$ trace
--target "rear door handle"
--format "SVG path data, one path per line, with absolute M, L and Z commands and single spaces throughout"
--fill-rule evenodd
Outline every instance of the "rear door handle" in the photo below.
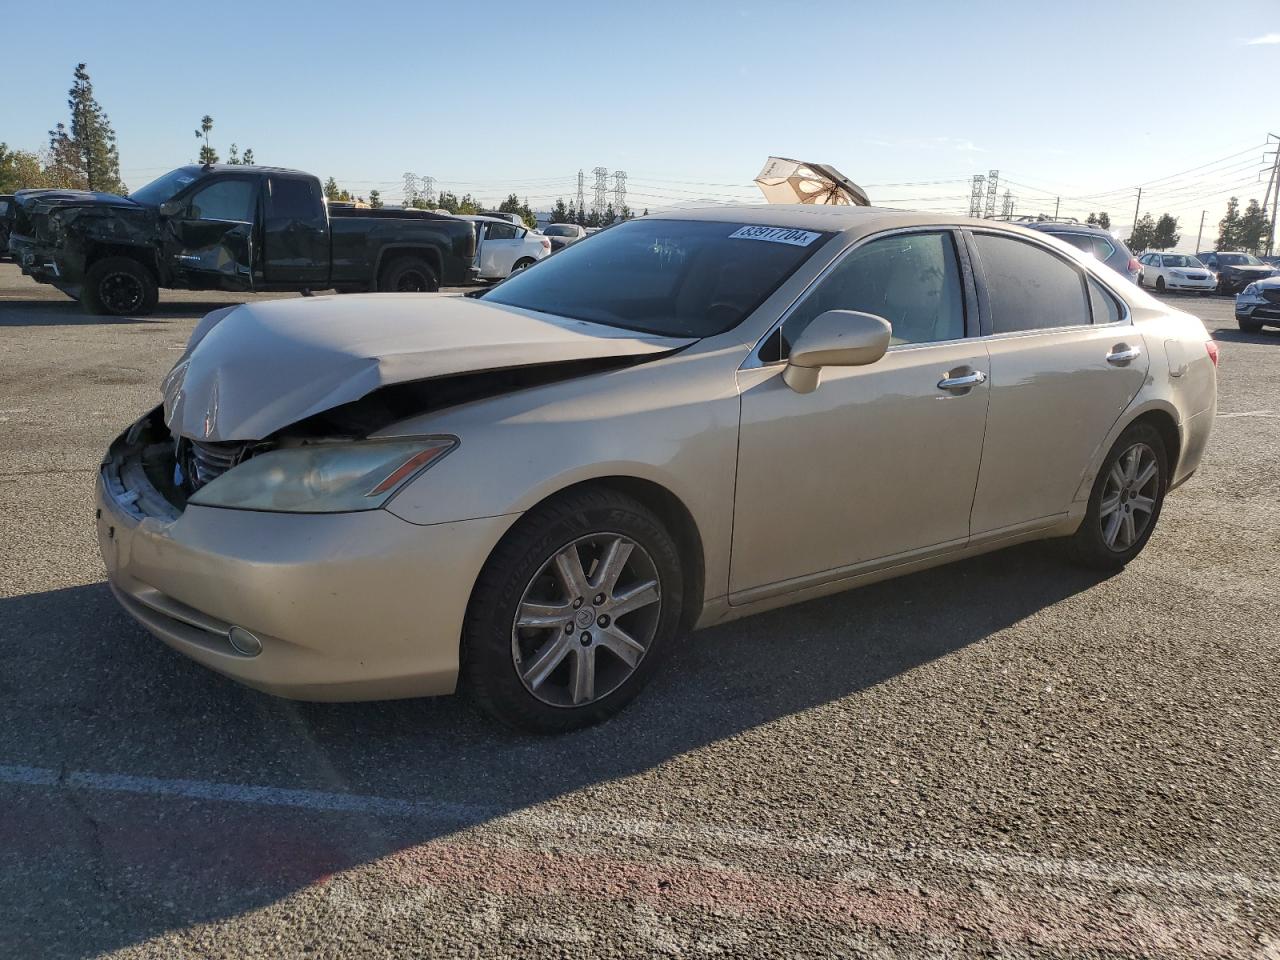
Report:
M 938 382 L 937 386 L 939 390 L 955 391 L 966 390 L 986 381 L 986 374 L 981 371 L 972 371 L 972 372 L 955 376 L 946 376 Z
M 1107 362 L 1119 366 L 1126 365 L 1140 356 L 1141 352 L 1139 348 L 1130 346 L 1127 344 L 1121 343 L 1115 345 L 1112 350 L 1106 357 Z

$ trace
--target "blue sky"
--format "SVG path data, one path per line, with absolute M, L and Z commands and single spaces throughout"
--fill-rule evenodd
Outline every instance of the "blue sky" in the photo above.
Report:
M 0 114 L 0 137 L 14 147 L 36 148 L 65 111 L 65 95 L 76 61 L 85 60 L 118 134 L 125 180 L 133 187 L 196 155 L 194 128 L 204 112 L 215 116 L 214 146 L 252 145 L 258 160 L 330 174 L 362 193 L 378 184 L 393 198 L 404 171 L 431 175 L 448 188 L 496 197 L 506 184 L 538 205 L 570 191 L 578 168 L 626 169 L 633 206 L 660 207 L 681 198 L 751 196 L 747 186 L 769 153 L 832 163 L 860 184 L 946 183 L 870 188 L 873 199 L 960 209 L 971 174 L 999 167 L 1026 213 L 1057 192 L 1110 209 L 1118 222 L 1132 219 L 1131 186 L 1163 178 L 1167 206 L 1195 216 L 1206 203 L 1215 221 L 1226 199 L 1199 194 L 1252 178 L 1267 130 L 1280 133 L 1280 3 L 1236 2 L 1225 17 L 1203 3 L 1040 2 L 910 3 L 665 2 L 443 3 L 132 3 L 104 4 L 46 1 L 3 13 L 8 80 Z M 1235 154 L 1239 157 L 1179 178 L 1169 175 Z

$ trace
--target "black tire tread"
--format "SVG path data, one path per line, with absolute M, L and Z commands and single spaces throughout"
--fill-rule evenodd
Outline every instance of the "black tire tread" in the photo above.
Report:
M 382 268 L 377 285 L 377 290 L 381 292 L 395 292 L 397 274 L 410 267 L 424 271 L 431 279 L 429 285 L 433 292 L 439 289 L 439 276 L 434 266 L 425 258 L 411 254 L 396 256 Z
M 1160 516 L 1169 481 L 1168 455 L 1161 433 L 1152 425 L 1145 422 L 1130 424 L 1118 437 L 1102 463 L 1092 489 L 1085 517 L 1075 534 L 1066 539 L 1064 546 L 1068 557 L 1077 564 L 1094 569 L 1115 571 L 1121 569 L 1142 551 L 1154 531 Z M 1115 459 L 1127 448 L 1137 441 L 1145 442 L 1155 452 L 1160 468 L 1158 498 L 1150 523 L 1135 545 L 1123 553 L 1112 552 L 1102 541 L 1098 526 L 1100 503 L 1106 477 Z
M 127 315 L 145 316 L 153 313 L 158 303 L 158 285 L 150 270 L 144 265 L 128 257 L 108 257 L 94 263 L 86 272 L 81 289 L 80 302 L 85 312 L 94 315 L 113 315 L 101 300 L 97 290 L 98 284 L 106 274 L 121 270 L 126 270 L 137 275 L 144 282 L 144 298 L 139 308 Z
M 508 726 L 537 733 L 557 733 L 593 724 L 614 714 L 634 698 L 673 647 L 682 605 L 682 569 L 677 543 L 656 514 L 638 500 L 605 486 L 584 486 L 548 500 L 521 518 L 498 544 L 485 565 L 473 589 L 463 627 L 460 685 L 483 711 Z M 665 567 L 669 575 L 663 582 L 663 612 L 650 649 L 633 674 L 619 689 L 584 708 L 553 708 L 541 703 L 527 693 L 516 678 L 510 655 L 510 616 L 533 572 L 568 534 L 581 535 L 591 531 L 591 517 L 613 514 L 630 518 L 661 574 Z

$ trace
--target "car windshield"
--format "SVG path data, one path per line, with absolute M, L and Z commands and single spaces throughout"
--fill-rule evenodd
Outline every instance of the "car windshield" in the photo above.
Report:
M 189 166 L 176 169 L 167 173 L 141 188 L 130 193 L 129 198 L 139 203 L 156 206 L 168 200 L 203 174 L 200 167 Z
M 664 336 L 706 337 L 729 330 L 746 317 L 831 235 L 816 231 L 713 221 L 646 219 L 621 223 L 516 274 L 482 296 L 487 301 Z
M 550 224 L 543 228 L 543 234 L 549 236 L 557 236 L 568 237 L 577 235 L 577 231 L 575 227 L 563 224 Z
M 1234 266 L 1239 265 L 1262 265 L 1260 260 L 1252 255 L 1240 253 L 1226 253 L 1224 254 L 1218 254 L 1218 260 L 1220 264 L 1230 265 Z
M 1197 268 L 1205 266 L 1198 259 L 1192 256 L 1174 255 L 1169 255 L 1165 254 L 1163 258 L 1163 263 L 1165 267 Z

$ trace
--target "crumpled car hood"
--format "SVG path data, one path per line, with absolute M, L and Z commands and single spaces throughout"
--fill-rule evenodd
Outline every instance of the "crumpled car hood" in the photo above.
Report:
M 638 334 L 595 323 L 567 319 L 458 296 L 384 293 L 292 299 L 241 305 L 211 312 L 198 324 L 182 357 L 164 381 L 164 416 L 172 434 L 210 442 L 260 440 L 298 421 L 359 399 L 382 386 L 480 372 L 566 362 L 664 354 L 688 345 L 695 340 Z
M 14 196 L 17 202 L 27 208 L 48 210 L 56 208 L 94 206 L 92 207 L 118 207 L 136 209 L 142 207 L 137 202 L 115 194 L 93 191 L 54 189 L 21 190 Z

